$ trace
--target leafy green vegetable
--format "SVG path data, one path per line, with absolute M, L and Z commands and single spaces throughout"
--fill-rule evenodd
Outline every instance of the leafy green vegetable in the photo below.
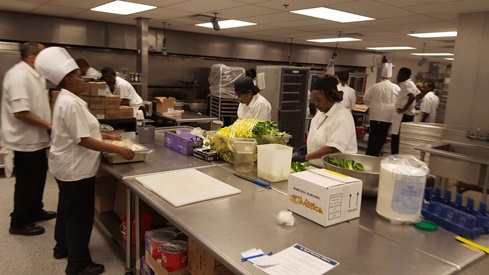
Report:
M 278 128 L 278 124 L 275 122 L 274 122 L 266 120 L 262 121 L 258 121 L 253 128 L 252 131 L 254 137 L 275 136 L 277 136 L 277 133 L 279 133 Z
M 328 163 L 332 164 L 332 165 L 340 167 L 345 169 L 358 171 L 365 172 L 364 166 L 360 163 L 358 163 L 353 160 L 342 158 L 342 159 L 339 163 L 334 157 L 330 156 L 327 156 L 327 159 Z
M 291 168 L 294 172 L 298 172 L 305 171 L 308 169 L 306 168 L 310 166 L 311 165 L 307 162 L 302 163 L 298 162 L 292 162 L 291 164 Z

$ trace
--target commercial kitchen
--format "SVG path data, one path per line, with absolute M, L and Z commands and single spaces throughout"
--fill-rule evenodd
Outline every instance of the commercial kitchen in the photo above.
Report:
M 441 100 L 435 124 L 425 124 L 417 122 L 402 124 L 400 152 L 426 161 L 435 185 L 445 189 L 452 182 L 464 182 L 459 188 L 478 202 L 485 201 L 489 179 L 489 151 L 488 92 L 489 54 L 486 50 L 489 43 L 489 3 L 484 0 L 436 1 L 360 0 L 292 1 L 260 0 L 208 0 L 130 1 L 153 6 L 150 10 L 125 15 L 91 10 L 112 0 L 84 1 L 0 1 L 0 82 L 7 71 L 19 61 L 21 43 L 31 41 L 65 48 L 74 59 L 83 58 L 98 70 L 109 66 L 128 79 L 145 102 L 145 119 L 138 122 L 154 126 L 154 140 L 143 144 L 151 151 L 143 161 L 115 164 L 102 160 L 101 171 L 117 181 L 117 190 L 113 190 L 112 197 L 118 196 L 118 209 L 96 214 L 96 229 L 107 239 L 114 240 L 123 257 L 121 264 L 127 274 L 139 274 L 144 254 L 144 242 L 122 239 L 122 226 L 129 237 L 134 227 L 121 224 L 120 213 L 129 221 L 135 217 L 136 240 L 140 238 L 143 210 L 172 225 L 186 236 L 201 253 L 212 259 L 212 267 L 181 270 L 163 274 L 268 274 L 248 261 L 242 262 L 242 252 L 255 247 L 276 254 L 298 244 L 337 263 L 327 274 L 485 274 L 489 268 L 489 259 L 486 254 L 489 241 L 485 233 L 474 239 L 479 249 L 456 240 L 456 234 L 439 226 L 436 231 L 424 231 L 410 225 L 393 224 L 376 212 L 376 197 L 364 192 L 358 217 L 325 227 L 294 212 L 294 226 L 279 224 L 276 218 L 280 211 L 288 209 L 290 180 L 274 181 L 269 189 L 235 176 L 233 164 L 223 160 L 208 161 L 178 152 L 165 144 L 165 133 L 199 127 L 210 132 L 235 122 L 238 103 L 227 89 L 212 89 L 211 71 L 218 69 L 220 82 L 226 80 L 222 70 L 239 68 L 240 72 L 252 68 L 268 76 L 262 93 L 272 104 L 272 121 L 276 121 L 280 130 L 292 135 L 287 144 L 295 149 L 303 144 L 310 120 L 306 115 L 307 93 L 313 79 L 323 76 L 334 65 L 335 72 L 349 72 L 349 83 L 360 99 L 367 89 L 380 80 L 382 57 L 394 64 L 393 81 L 400 67 L 410 67 L 413 81 L 434 82 Z M 178 206 L 169 197 L 162 197 L 142 184 L 141 179 L 180 174 L 170 185 L 175 186 L 198 174 L 203 178 L 224 183 L 237 193 Z M 8 250 L 25 249 L 25 240 L 9 236 L 7 228 L 2 228 L 2 238 L 9 238 L 10 247 L 2 246 L 0 264 L 8 267 L 6 274 L 31 274 L 42 267 L 42 257 L 46 257 L 46 266 L 52 265 L 51 250 L 34 254 L 40 266 L 25 269 L 7 263 Z M 298 11 L 320 7 L 366 16 L 365 21 L 341 22 L 303 15 Z M 283 95 L 289 92 L 279 79 L 288 73 L 295 74 L 300 97 L 298 110 L 288 110 Z M 123 137 L 135 137 L 136 119 L 98 117 L 101 123 L 124 129 Z M 158 109 L 162 104 L 161 98 L 175 98 L 174 109 L 185 109 L 181 118 L 162 114 Z M 358 110 L 353 111 L 357 129 L 368 132 L 368 114 L 357 99 Z M 250 25 L 226 29 L 226 20 L 244 20 Z M 365 154 L 366 136 L 358 133 L 359 154 Z M 441 37 L 421 38 L 415 34 L 445 32 Z M 51 231 L 34 238 L 54 243 Z M 320 43 L 311 40 L 344 38 L 340 42 Z M 12 193 L 2 193 L 2 199 L 11 200 Z M 288 274 L 310 274 L 302 269 Z M 96 251 L 98 244 L 92 243 L 90 249 Z M 9 209 L 1 214 L 8 220 Z M 257 166 L 250 175 L 256 179 Z M 387 144 L 383 153 L 390 155 Z M 51 82 L 46 89 L 55 88 Z

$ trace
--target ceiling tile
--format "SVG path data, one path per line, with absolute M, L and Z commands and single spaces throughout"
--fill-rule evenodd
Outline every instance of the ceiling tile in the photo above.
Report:
M 214 0 L 210 1 L 194 0 L 190 0 L 185 2 L 177 4 L 167 6 L 167 7 L 178 10 L 187 12 L 200 13 L 209 13 L 210 16 L 214 12 L 220 12 L 220 10 L 241 6 L 244 6 L 245 4 L 227 0 Z
M 441 13 L 448 12 L 461 13 L 470 12 L 485 11 L 489 10 L 489 1 L 485 0 L 465 0 L 461 1 L 456 1 L 445 3 L 441 2 L 433 4 L 420 5 L 414 6 L 405 7 L 405 9 L 415 12 L 427 14 L 434 13 Z
M 161 20 L 167 19 L 169 20 L 175 18 L 183 17 L 187 17 L 193 15 L 193 13 L 185 12 L 177 10 L 175 10 L 167 8 L 156 8 L 158 9 L 154 9 L 134 14 L 133 15 L 135 16 Z
M 360 0 L 311 0 L 295 1 L 291 1 L 274 0 L 263 3 L 256 4 L 260 6 L 272 8 L 277 10 L 288 11 L 318 7 L 328 7 L 332 5 L 337 4 L 352 2 L 360 2 Z M 288 4 L 287 8 L 284 7 L 284 4 Z
M 273 9 L 266 8 L 257 6 L 247 5 L 249 6 L 243 6 L 221 10 L 218 16 L 219 18 L 226 19 L 240 19 L 249 17 L 266 15 L 271 14 L 278 13 L 278 11 Z
M 28 12 L 34 9 L 40 5 L 37 3 L 33 3 L 21 1 L 1 0 L 0 3 L 0 9 L 6 11 L 24 12 Z
M 329 8 L 336 9 L 342 11 L 353 13 L 378 19 L 381 18 L 389 18 L 403 16 L 410 16 L 415 15 L 415 13 L 386 4 L 381 3 L 373 1 L 357 1 L 341 4 L 336 4 L 329 7 Z

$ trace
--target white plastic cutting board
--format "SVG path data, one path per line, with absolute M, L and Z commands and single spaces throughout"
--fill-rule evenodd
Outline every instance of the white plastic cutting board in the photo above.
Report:
M 145 187 L 152 191 L 176 207 L 211 199 L 240 193 L 242 191 L 195 169 L 185 169 L 183 170 L 172 171 L 146 176 L 138 177 L 134 178 Z

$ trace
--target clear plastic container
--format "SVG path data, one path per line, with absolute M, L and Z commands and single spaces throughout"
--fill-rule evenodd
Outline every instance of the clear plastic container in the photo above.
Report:
M 245 173 L 252 172 L 254 168 L 254 163 L 256 152 L 257 143 L 255 139 L 241 138 L 237 138 L 239 139 L 234 139 L 233 147 L 234 151 L 233 153 L 234 159 L 234 167 L 235 171 L 241 173 Z
M 266 180 L 270 182 L 276 182 L 280 181 L 287 180 L 290 173 L 290 165 L 292 157 L 292 149 L 294 148 L 285 145 L 277 144 L 266 144 L 264 145 L 258 145 L 258 149 L 257 172 L 258 177 Z

